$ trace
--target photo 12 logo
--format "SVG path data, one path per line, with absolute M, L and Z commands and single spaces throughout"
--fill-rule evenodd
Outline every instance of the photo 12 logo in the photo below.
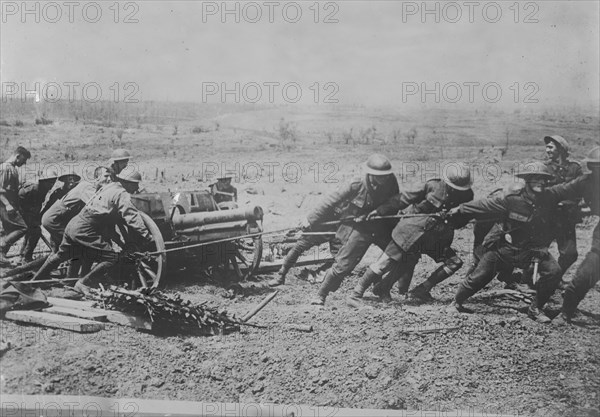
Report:
M 65 81 L 63 82 L 49 82 L 45 83 L 37 82 L 30 84 L 23 82 L 2 82 L 2 101 L 5 103 L 9 100 L 17 99 L 23 102 L 32 102 L 37 103 L 41 102 L 56 103 L 62 101 L 72 102 L 78 100 L 93 103 L 104 100 L 127 103 L 139 103 L 139 85 L 134 82 L 115 82 L 102 86 L 100 83 L 92 81 L 83 83 L 74 81 Z
M 427 103 L 442 103 L 455 104 L 459 103 L 463 104 L 468 103 L 499 103 L 507 90 L 512 102 L 517 103 L 534 104 L 539 102 L 537 95 L 540 91 L 539 85 L 534 82 L 515 82 L 503 85 L 496 81 L 480 82 L 476 81 L 448 82 L 443 83 L 437 82 L 402 82 L 402 103 L 414 102 Z
M 539 3 L 530 1 L 524 2 L 510 1 L 492 2 L 466 1 L 465 2 L 443 1 L 411 2 L 402 2 L 402 22 L 439 23 L 462 23 L 466 22 L 471 23 L 481 22 L 492 23 L 497 23 L 503 20 L 509 20 L 515 23 L 539 23 L 538 17 L 540 9 Z
M 262 2 L 230 1 L 222 2 L 204 1 L 202 5 L 202 22 L 206 23 L 215 21 L 223 23 L 257 23 L 261 22 L 276 23 L 282 22 L 287 23 L 297 23 L 303 20 L 309 20 L 315 23 L 339 23 L 338 14 L 340 5 L 336 2 L 286 2 L 270 1 Z
M 49 23 L 53 24 L 66 22 L 71 23 L 79 22 L 96 23 L 103 21 L 111 21 L 115 23 L 139 23 L 138 14 L 140 8 L 138 2 L 124 2 L 112 1 L 88 2 L 68 1 L 62 2 L 46 1 L 42 2 L 36 1 L 19 2 L 11 1 L 0 2 L 2 18 L 2 23 L 16 22 L 25 23 Z
M 286 82 L 264 81 L 262 82 L 248 82 L 244 83 L 236 82 L 232 83 L 220 82 L 202 82 L 202 103 L 222 103 L 253 104 L 260 103 L 264 104 L 283 103 L 299 103 L 304 96 L 304 101 L 310 101 L 316 104 L 336 104 L 340 102 L 337 96 L 339 89 L 338 83 L 332 82 L 314 82 L 311 84 L 302 86 L 299 82 Z

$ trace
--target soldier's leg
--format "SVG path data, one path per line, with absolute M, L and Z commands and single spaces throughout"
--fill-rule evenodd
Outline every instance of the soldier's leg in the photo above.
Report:
M 373 289 L 373 293 L 384 300 L 391 300 L 391 290 L 396 282 L 398 282 L 398 289 L 400 294 L 402 295 L 406 294 L 412 280 L 415 268 L 420 256 L 416 254 L 412 254 L 404 253 L 397 263 L 396 268 L 383 278 Z
M 323 305 L 328 294 L 337 290 L 347 275 L 351 273 L 356 266 L 360 261 L 368 249 L 372 241 L 372 237 L 368 234 L 352 228 L 345 242 L 340 249 L 331 268 L 327 272 L 315 299 L 311 301 L 311 304 L 319 305 Z
M 278 273 L 278 277 L 268 282 L 268 285 L 273 287 L 285 284 L 285 278 L 290 269 L 294 266 L 300 256 L 307 250 L 315 246 L 325 243 L 327 239 L 320 236 L 302 236 L 291 249 L 283 260 L 282 265 Z
M 551 322 L 550 318 L 546 316 L 542 309 L 557 288 L 558 288 L 562 271 L 557 261 L 548 253 L 545 258 L 539 261 L 538 268 L 539 278 L 534 285 L 536 292 L 528 310 L 528 316 L 539 323 L 545 324 Z
M 85 250 L 82 258 L 91 261 L 97 261 L 93 268 L 76 283 L 75 288 L 81 289 L 82 286 L 88 287 L 92 279 L 97 277 L 101 277 L 110 271 L 117 263 L 119 259 L 118 254 L 114 252 L 97 250 L 95 249 L 85 248 Z
M 27 233 L 27 227 L 20 213 L 15 212 L 10 216 L 2 204 L 0 207 L 0 220 L 5 234 L 0 237 L 0 266 L 10 266 L 11 264 L 9 260 L 6 256 L 12 245 Z
M 490 250 L 486 252 L 473 272 L 465 278 L 463 282 L 459 286 L 455 295 L 454 306 L 459 311 L 463 310 L 462 305 L 466 300 L 483 288 L 490 282 L 491 282 L 498 271 L 507 269 L 513 267 L 504 261 L 499 249 L 495 250 Z
M 59 250 L 48 257 L 42 266 L 35 274 L 31 280 L 38 280 L 43 279 L 49 276 L 50 272 L 60 265 L 61 263 L 70 259 L 73 257 L 77 257 L 81 250 L 80 246 L 73 245 L 69 242 L 63 242 L 60 247 Z
M 559 256 L 558 263 L 562 271 L 561 278 L 570 266 L 576 261 L 578 257 L 576 237 L 576 226 L 573 224 L 568 224 L 561 228 L 562 232 L 556 239 Z
M 585 258 L 579 266 L 572 281 L 566 287 L 563 296 L 563 300 L 562 313 L 565 319 L 570 320 L 574 315 L 578 305 L 583 299 L 589 290 L 594 287 L 600 278 L 600 246 L 600 223 L 595 226 L 593 234 L 592 246 L 591 251 L 587 253 Z
M 25 262 L 31 262 L 33 259 L 33 253 L 41 237 L 41 226 L 29 226 L 26 236 L 26 239 L 23 246 L 21 256 Z
M 454 249 L 447 247 L 443 249 L 442 257 L 433 259 L 437 261 L 442 260 L 443 264 L 434 271 L 426 280 L 411 291 L 411 296 L 420 300 L 426 301 L 431 299 L 430 291 L 435 286 L 451 276 L 461 268 L 463 264 L 462 260 L 458 255 Z
M 359 301 L 363 296 L 367 288 L 372 284 L 380 281 L 382 276 L 387 273 L 391 272 L 397 262 L 394 259 L 390 258 L 385 251 L 378 259 L 377 261 L 369 266 L 357 284 L 352 292 L 349 300 L 349 304 L 355 307 L 358 306 Z

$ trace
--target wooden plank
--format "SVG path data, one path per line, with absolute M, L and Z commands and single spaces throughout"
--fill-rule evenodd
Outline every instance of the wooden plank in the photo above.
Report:
M 112 310 L 98 309 L 90 306 L 94 303 L 90 301 L 81 301 L 58 298 L 52 297 L 48 297 L 48 301 L 54 306 L 76 309 L 78 309 L 92 313 L 102 314 L 106 316 L 106 321 L 117 324 L 134 328 L 148 330 L 152 330 L 152 322 L 150 319 L 139 317 L 133 315 Z
M 96 332 L 105 328 L 104 323 L 97 322 L 74 317 L 68 317 L 37 311 L 20 311 L 16 310 L 7 312 L 5 316 L 7 319 L 15 321 L 36 324 L 48 327 L 64 329 L 74 331 L 80 333 L 87 333 Z
M 81 318 L 96 321 L 107 321 L 107 314 L 104 312 L 95 312 L 78 309 L 76 309 L 58 306 L 55 306 L 41 310 L 44 312 L 60 315 Z

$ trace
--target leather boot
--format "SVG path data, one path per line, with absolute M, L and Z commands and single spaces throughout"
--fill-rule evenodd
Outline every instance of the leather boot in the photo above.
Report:
M 54 254 L 47 258 L 43 265 L 41 267 L 35 274 L 32 278 L 33 281 L 43 279 L 48 277 L 51 271 L 55 269 L 62 261 L 60 257 Z
M 353 290 L 351 294 L 347 300 L 347 304 L 352 307 L 356 308 L 360 307 L 362 303 L 361 300 L 365 292 L 369 287 L 373 283 L 379 280 L 380 276 L 374 272 L 373 272 L 371 268 L 367 268 L 364 274 L 359 281 Z
M 114 263 L 106 261 L 102 261 L 95 265 L 89 273 L 77 281 L 74 287 L 74 289 L 82 293 L 88 297 L 91 293 L 90 281 L 95 277 L 103 275 L 109 271 L 114 265 Z
M 430 293 L 431 289 L 436 285 L 448 278 L 450 276 L 443 266 L 437 269 L 422 283 L 410 291 L 410 296 L 421 301 L 429 301 L 434 300 Z
M 541 307 L 545 303 L 540 303 L 538 296 L 539 295 L 535 295 L 532 300 L 528 310 L 527 315 L 532 319 L 541 324 L 546 324 L 551 322 L 551 319 L 542 311 Z
M 272 280 L 268 281 L 267 285 L 271 287 L 275 287 L 286 284 L 285 283 L 285 278 L 290 268 L 286 268 L 284 264 L 278 272 L 278 276 Z
M 13 266 L 9 259 L 6 255 L 7 255 L 9 250 L 13 244 L 21 238 L 26 233 L 26 229 L 22 230 L 16 230 L 4 236 L 0 241 L 0 267 L 9 267 Z
M 324 305 L 326 298 L 330 292 L 335 291 L 339 286 L 339 279 L 334 273 L 331 268 L 327 272 L 323 282 L 315 298 L 311 299 L 311 305 Z
M 568 286 L 563 294 L 563 302 L 561 312 L 565 317 L 569 322 L 575 314 L 578 305 L 580 301 L 574 292 L 573 292 Z
M 473 311 L 463 306 L 463 303 L 474 294 L 474 291 L 467 288 L 460 284 L 455 295 L 455 299 L 449 307 L 449 312 L 469 313 L 473 313 Z

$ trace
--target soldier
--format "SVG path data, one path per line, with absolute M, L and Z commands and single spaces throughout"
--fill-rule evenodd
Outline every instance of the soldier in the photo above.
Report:
M 570 323 L 577 309 L 578 304 L 582 301 L 587 293 L 599 281 L 600 259 L 600 230 L 598 222 L 594 228 L 591 249 L 588 253 L 578 268 L 573 279 L 567 284 L 563 296 L 563 302 L 561 313 L 553 320 L 553 324 L 558 325 L 563 325 L 566 323 Z M 596 216 L 600 215 L 600 147 L 596 147 L 588 153 L 586 161 L 591 174 L 580 177 L 571 184 L 576 187 L 578 195 L 583 195 L 586 202 L 591 209 L 591 213 Z
M 101 186 L 105 184 L 106 178 L 103 174 L 106 172 L 106 168 L 100 167 L 94 171 L 95 184 L 84 180 L 80 182 L 64 196 L 53 204 L 42 216 L 42 226 L 49 232 L 53 252 L 57 252 L 63 237 L 65 229 L 70 220 L 78 214 L 85 205 L 98 190 Z
M 41 212 L 42 216 L 55 202 L 59 200 L 63 197 L 78 184 L 82 177 L 74 173 L 68 173 L 59 176 L 53 187 L 47 194 L 42 206 Z
M 563 276 L 566 271 L 577 259 L 578 255 L 576 237 L 576 224 L 581 222 L 581 213 L 578 200 L 566 200 L 560 202 L 555 213 L 555 222 L 554 224 L 555 236 L 559 253 L 558 264 L 560 265 Z M 566 183 L 584 174 L 579 163 L 568 159 L 570 149 L 567 141 L 561 136 L 555 135 L 543 137 L 546 145 L 546 153 L 548 158 L 545 162 L 550 172 L 555 178 L 550 185 Z M 565 285 L 564 281 L 561 281 L 561 286 Z
M 553 237 L 554 211 L 557 204 L 569 194 L 558 186 L 546 188 L 547 184 L 553 180 L 549 168 L 541 162 L 535 162 L 529 165 L 530 171 L 515 175 L 525 180 L 525 186 L 521 191 L 502 196 L 480 199 L 462 205 L 451 211 L 451 217 L 458 214 L 481 219 L 487 218 L 500 220 L 502 225 L 501 233 L 502 237 L 484 254 L 474 271 L 466 277 L 457 290 L 451 310 L 462 312 L 470 312 L 462 306 L 466 300 L 490 282 L 497 272 L 510 274 L 515 267 L 526 269 L 533 262 L 537 262 L 539 267 L 539 279 L 534 283 L 536 294 L 528 310 L 528 316 L 540 323 L 547 323 L 551 321 L 541 310 L 558 286 L 561 274 L 560 266 L 548 251 L 548 247 Z
M 454 234 L 454 227 L 463 227 L 445 222 L 440 214 L 473 199 L 472 182 L 469 167 L 465 164 L 452 164 L 445 167 L 442 178 L 431 179 L 413 190 L 401 192 L 370 214 L 368 218 L 374 215 L 391 215 L 408 208 L 404 214 L 417 216 L 401 219 L 392 232 L 392 238 L 380 258 L 367 269 L 348 300 L 349 305 L 358 306 L 365 291 L 372 283 L 376 282 L 396 264 L 402 272 L 401 291 L 406 292 L 410 285 L 415 267 L 422 254 L 426 254 L 437 262 L 444 262 L 425 281 L 410 292 L 411 296 L 422 301 L 431 299 L 430 291 L 436 285 L 449 277 L 462 267 L 463 262 L 451 245 Z M 388 274 L 388 276 L 376 286 L 373 292 L 385 300 L 390 299 L 389 291 L 399 276 L 395 274 Z
M 366 174 L 362 180 L 356 180 L 346 185 L 333 194 L 320 205 L 319 211 L 312 221 L 328 218 L 333 215 L 343 218 L 364 217 L 373 210 L 398 192 L 397 180 L 392 170 L 391 164 L 385 156 L 378 154 L 370 155 L 365 165 Z M 339 226 L 336 233 L 337 239 L 343 243 L 335 257 L 332 267 L 327 271 L 322 284 L 315 298 L 310 302 L 314 305 L 323 305 L 329 293 L 337 290 L 346 276 L 352 272 L 355 267 L 360 261 L 373 242 L 382 248 L 389 240 L 389 233 L 386 229 L 384 222 L 360 222 L 356 223 L 344 223 Z
M 44 176 L 39 178 L 37 182 L 23 184 L 19 190 L 19 203 L 22 210 L 23 218 L 27 226 L 27 230 L 21 252 L 22 262 L 27 263 L 33 261 L 33 253 L 38 242 L 42 235 L 41 230 L 42 206 L 49 191 L 50 191 L 57 179 L 57 172 L 49 172 Z
M 109 160 L 110 164 L 108 170 L 111 176 L 112 181 L 118 181 L 116 177 L 122 172 L 124 168 L 128 166 L 129 161 L 131 158 L 130 152 L 125 149 L 117 149 L 112 152 L 111 157 Z
M 116 177 L 117 181 L 104 186 L 93 196 L 80 213 L 72 219 L 66 227 L 63 240 L 57 253 L 51 255 L 32 279 L 34 280 L 42 278 L 62 262 L 71 259 L 81 258 L 85 260 L 98 262 L 91 271 L 76 283 L 75 288 L 85 294 L 89 294 L 89 283 L 92 278 L 106 273 L 119 261 L 119 254 L 113 251 L 110 240 L 114 235 L 117 222 L 123 221 L 127 228 L 141 237 L 144 244 L 151 243 L 151 236 L 142 219 L 139 212 L 131 202 L 130 194 L 138 189 L 141 176 L 137 171 L 125 175 L 121 174 Z
M 7 267 L 12 265 L 6 256 L 11 246 L 23 236 L 26 234 L 27 227 L 19 211 L 18 193 L 20 182 L 17 168 L 23 166 L 32 155 L 26 148 L 19 146 L 10 158 L 0 165 L 0 218 L 2 226 L 2 236 L 0 236 L 0 267 Z
M 231 204 L 237 202 L 237 190 L 231 183 L 232 177 L 223 177 L 217 179 L 217 181 L 209 186 L 211 193 L 213 196 L 215 201 L 220 208 L 228 208 L 232 207 Z

